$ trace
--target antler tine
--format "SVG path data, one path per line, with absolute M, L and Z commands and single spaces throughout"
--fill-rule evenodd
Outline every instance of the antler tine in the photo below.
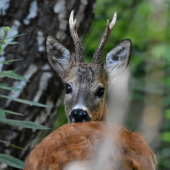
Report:
M 84 61 L 83 55 L 83 51 L 81 46 L 77 32 L 77 23 L 76 18 L 74 21 L 74 10 L 73 10 L 70 15 L 69 22 L 69 24 L 71 35 L 73 39 L 75 47 L 76 57 L 76 62 L 83 63 Z
M 109 20 L 107 20 L 106 28 L 103 35 L 102 36 L 102 37 L 98 46 L 96 50 L 95 51 L 94 55 L 93 56 L 93 61 L 91 61 L 95 64 L 99 64 L 100 59 L 102 52 L 103 49 L 106 43 L 113 28 L 116 22 L 117 16 L 117 12 L 115 12 L 112 20 L 110 24 L 109 25 Z

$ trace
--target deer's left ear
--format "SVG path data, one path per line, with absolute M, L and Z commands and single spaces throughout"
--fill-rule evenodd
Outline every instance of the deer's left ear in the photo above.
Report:
M 114 47 L 111 51 L 107 53 L 105 60 L 105 62 L 103 64 L 104 69 L 105 69 L 108 74 L 109 77 L 113 77 L 124 71 L 128 65 L 130 57 L 131 49 L 131 45 L 132 47 L 131 41 L 129 39 L 125 39 L 127 40 L 124 40 Z

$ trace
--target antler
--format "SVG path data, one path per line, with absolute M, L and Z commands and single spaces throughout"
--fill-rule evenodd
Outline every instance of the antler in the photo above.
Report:
M 115 12 L 112 20 L 110 24 L 109 25 L 109 20 L 107 20 L 106 28 L 103 35 L 97 48 L 95 51 L 94 55 L 93 56 L 93 61 L 91 61 L 95 64 L 99 64 L 100 59 L 102 52 L 103 49 L 106 43 L 113 28 L 116 22 L 117 16 L 117 12 Z
M 76 62 L 83 63 L 84 61 L 83 55 L 83 51 L 81 46 L 77 32 L 77 23 L 76 18 L 74 21 L 74 10 L 73 10 L 70 15 L 69 22 L 70 29 L 71 35 L 73 39 L 75 47 L 76 57 Z

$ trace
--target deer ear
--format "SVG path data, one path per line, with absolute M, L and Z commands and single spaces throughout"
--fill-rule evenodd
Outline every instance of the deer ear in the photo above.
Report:
M 130 57 L 131 49 L 131 45 L 132 45 L 130 40 L 129 39 L 125 39 L 127 40 L 124 40 L 114 47 L 111 51 L 107 53 L 104 64 L 103 63 L 104 68 L 108 74 L 109 77 L 114 77 L 125 70 L 128 65 Z
M 71 58 L 69 50 L 57 39 L 54 37 L 49 35 L 46 39 L 46 43 L 47 57 L 50 65 L 53 69 L 53 70 L 57 72 L 62 79 L 64 79 L 71 68 L 73 66 L 74 60 Z

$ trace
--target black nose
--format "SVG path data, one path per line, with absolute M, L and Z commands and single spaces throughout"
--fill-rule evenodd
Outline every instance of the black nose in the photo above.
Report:
M 74 109 L 69 116 L 70 120 L 72 123 L 77 122 L 75 123 L 80 122 L 86 122 L 91 120 L 90 116 L 88 115 L 87 111 L 85 111 L 81 109 Z

